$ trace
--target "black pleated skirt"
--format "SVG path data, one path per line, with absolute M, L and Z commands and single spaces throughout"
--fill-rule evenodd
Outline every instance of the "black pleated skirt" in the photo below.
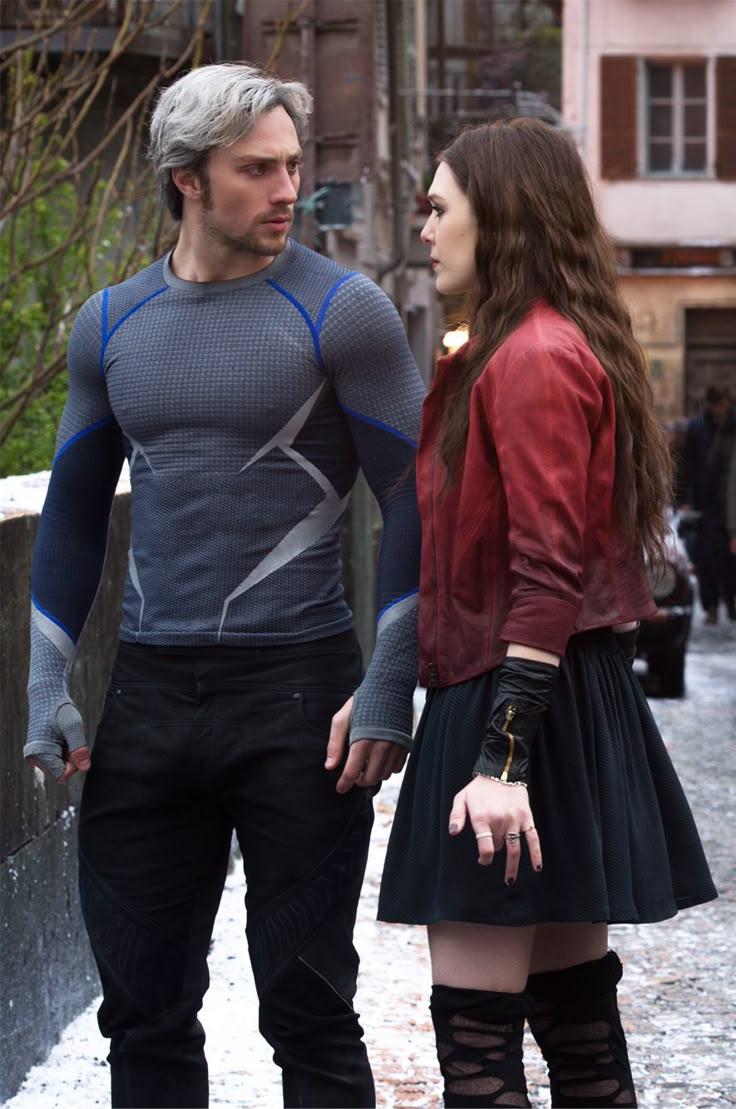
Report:
M 640 923 L 668 919 L 679 910 L 717 897 L 689 805 L 638 681 L 624 657 L 614 633 L 608 629 L 577 635 L 570 640 L 552 702 L 532 747 L 528 793 L 543 852 L 543 871 L 532 870 L 523 838 L 520 873 L 514 886 L 505 886 L 503 852 L 486 868 L 477 863 L 476 841 L 469 822 L 457 837 L 447 834 L 453 796 L 470 781 L 497 683 L 496 670 L 448 687 L 431 689 L 406 769 L 390 837 L 377 914 L 380 920 L 428 924 L 442 919 L 515 927 L 546 922 Z

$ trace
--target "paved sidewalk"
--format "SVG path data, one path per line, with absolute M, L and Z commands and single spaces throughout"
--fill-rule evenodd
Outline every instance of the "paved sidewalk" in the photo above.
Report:
M 643 927 L 617 926 L 610 939 L 626 966 L 619 994 L 642 1109 L 705 1109 L 736 1104 L 736 1039 L 732 993 L 736 859 L 733 848 L 736 801 L 736 625 L 696 631 L 688 661 L 688 697 L 684 700 L 651 702 L 695 813 L 721 896 L 717 902 L 685 912 L 672 921 Z M 356 937 L 363 959 L 357 1006 L 363 1017 L 381 1109 L 440 1109 L 442 1103 L 427 1005 L 430 979 L 422 929 L 376 923 L 375 914 L 380 870 L 399 785 L 390 782 L 379 795 L 377 817 Z M 229 877 L 218 918 L 210 965 L 213 982 L 203 1010 L 211 1072 L 211 1106 L 277 1109 L 281 1106 L 280 1083 L 268 1049 L 258 1035 L 255 1001 L 243 934 L 243 881 L 236 870 Z M 71 1025 L 44 1065 L 35 1068 L 16 1097 L 5 1103 L 7 1109 L 80 1109 L 108 1104 L 107 1049 L 97 1033 L 93 1006 Z M 532 1040 L 526 1052 L 532 1103 L 538 1107 L 549 1105 L 542 1062 Z

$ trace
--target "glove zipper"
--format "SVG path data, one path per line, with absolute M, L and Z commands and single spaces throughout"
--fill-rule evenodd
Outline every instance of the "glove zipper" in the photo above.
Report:
M 509 728 L 515 714 L 516 710 L 514 706 L 510 704 L 506 706 L 504 722 L 501 727 L 501 731 L 507 735 L 508 741 L 507 756 L 499 779 L 504 782 L 508 781 L 508 775 L 513 758 L 515 741 L 514 735 L 510 732 Z

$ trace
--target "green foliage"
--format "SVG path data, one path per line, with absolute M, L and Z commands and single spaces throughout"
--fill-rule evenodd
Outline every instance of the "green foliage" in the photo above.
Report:
M 16 474 L 25 474 L 50 469 L 54 448 L 56 431 L 66 396 L 66 374 L 62 373 L 53 379 L 44 392 L 34 399 L 18 419 L 12 434 L 0 449 L 0 478 Z
M 157 201 L 155 180 L 144 163 L 145 127 L 156 91 L 184 68 L 199 64 L 213 0 L 198 0 L 194 13 L 185 0 L 118 0 L 115 6 L 114 40 L 106 51 L 99 51 L 90 32 L 110 6 L 102 0 L 69 0 L 64 4 L 19 5 L 20 36 L 0 43 L 0 70 L 2 130 L 0 134 L 0 476 L 48 468 L 53 457 L 55 434 L 65 397 L 65 353 L 71 326 L 82 303 L 99 288 L 125 280 L 164 250 L 171 231 Z M 169 28 L 180 37 L 175 51 L 170 48 Z M 149 54 L 152 41 L 160 44 L 158 56 Z M 149 48 L 139 53 L 144 38 Z
M 33 397 L 0 450 L 0 477 L 48 468 L 53 455 L 55 435 L 66 392 L 65 374 L 56 372 L 47 383 L 45 368 L 62 360 L 70 326 L 81 300 L 112 280 L 114 264 L 100 249 L 90 261 L 88 235 L 102 203 L 104 184 L 100 179 L 81 191 L 78 182 L 62 181 L 49 192 L 12 212 L 0 230 L 0 266 L 2 297 L 0 304 L 0 350 L 2 354 L 2 377 L 0 381 L 0 404 L 25 389 L 32 389 Z M 115 206 L 105 210 L 99 247 L 108 247 L 122 213 Z M 66 160 L 58 158 L 43 164 L 44 175 L 49 176 L 67 168 Z M 42 154 L 38 154 L 35 161 L 21 167 L 23 174 L 37 175 Z M 21 180 L 10 181 L 10 189 L 21 189 Z

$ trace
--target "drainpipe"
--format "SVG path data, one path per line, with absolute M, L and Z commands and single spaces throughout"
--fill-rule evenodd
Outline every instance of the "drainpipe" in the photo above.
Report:
M 579 116 L 581 124 L 580 135 L 580 152 L 584 164 L 588 166 L 588 99 L 589 77 L 589 0 L 580 0 L 581 4 L 580 46 L 581 61 L 579 97 L 580 95 L 580 107 Z
M 403 118 L 400 93 L 400 68 L 399 51 L 404 43 L 400 36 L 401 16 L 403 12 L 403 3 L 398 3 L 394 0 L 384 0 L 386 16 L 387 42 L 387 63 L 389 87 L 389 107 L 390 157 L 393 250 L 391 258 L 377 272 L 375 280 L 379 286 L 387 275 L 397 270 L 405 259 L 403 219 L 402 166 L 404 159 L 402 146 L 403 134 Z M 396 281 L 394 302 L 397 310 L 402 316 L 403 302 L 402 281 Z

